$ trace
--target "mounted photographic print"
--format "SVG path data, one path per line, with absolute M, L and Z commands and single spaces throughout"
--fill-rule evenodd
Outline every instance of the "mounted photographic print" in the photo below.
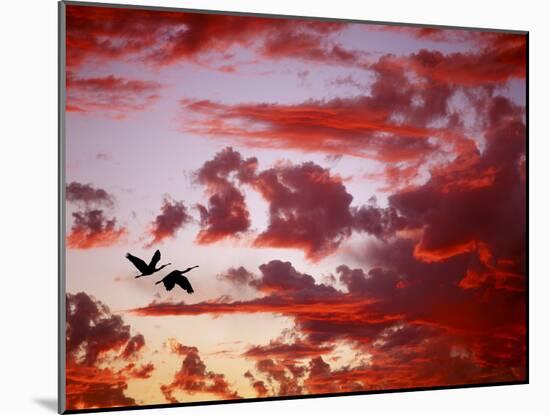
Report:
M 527 32 L 446 27 L 69 2 L 60 2 L 60 338 L 59 411 L 71 412 L 143 408 L 527 383 L 527 298 Z

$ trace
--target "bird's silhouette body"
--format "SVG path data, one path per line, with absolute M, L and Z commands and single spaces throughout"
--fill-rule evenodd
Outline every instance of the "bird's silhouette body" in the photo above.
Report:
M 163 283 L 167 291 L 171 291 L 176 285 L 180 286 L 183 289 L 190 294 L 194 292 L 194 291 L 189 281 L 183 274 L 199 266 L 193 266 L 183 271 L 175 270 L 166 275 L 162 280 L 156 282 L 155 284 Z
M 127 252 L 126 257 L 142 274 L 135 276 L 135 278 L 151 275 L 156 272 L 171 264 L 169 263 L 163 265 L 157 268 L 156 267 L 161 257 L 160 251 L 156 250 L 149 264 L 139 258 L 128 253 Z

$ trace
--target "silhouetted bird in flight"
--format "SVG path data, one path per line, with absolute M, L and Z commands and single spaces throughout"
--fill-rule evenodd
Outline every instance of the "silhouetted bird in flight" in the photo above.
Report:
M 173 289 L 175 285 L 179 286 L 190 294 L 194 292 L 192 287 L 189 281 L 183 274 L 193 269 L 198 267 L 198 265 L 186 269 L 182 271 L 175 270 L 166 275 L 162 280 L 156 282 L 155 284 L 163 283 L 167 291 L 169 291 Z
M 169 263 L 163 265 L 156 269 L 157 264 L 161 257 L 160 251 L 156 250 L 149 264 L 139 258 L 128 253 L 127 252 L 126 257 L 141 273 L 141 274 L 134 277 L 139 279 L 139 277 L 151 275 L 156 272 L 171 264 Z

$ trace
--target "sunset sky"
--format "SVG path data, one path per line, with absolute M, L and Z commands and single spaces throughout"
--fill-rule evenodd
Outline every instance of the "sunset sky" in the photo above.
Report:
M 67 5 L 66 10 L 66 165 L 67 409 L 74 409 L 468 384 L 521 381 L 526 377 L 525 319 L 526 307 L 526 36 L 519 34 L 350 23 Z M 136 279 L 137 271 L 124 255 L 129 252 L 148 261 L 157 248 L 170 266 L 152 276 Z M 155 283 L 170 271 L 200 265 L 188 275 L 196 293 L 189 295 L 178 287 L 169 292 Z

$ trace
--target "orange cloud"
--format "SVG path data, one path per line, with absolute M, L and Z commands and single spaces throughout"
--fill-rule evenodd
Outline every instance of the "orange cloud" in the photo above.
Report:
M 116 218 L 108 219 L 104 217 L 103 211 L 98 209 L 81 212 L 73 212 L 73 225 L 67 237 L 67 247 L 71 249 L 86 249 L 108 247 L 119 243 L 127 236 L 128 232 L 125 227 L 117 227 L 116 222 Z
M 105 305 L 83 292 L 75 294 L 67 294 L 66 319 L 67 326 L 66 349 L 66 408 L 70 410 L 80 409 L 105 408 L 136 405 L 136 400 L 125 395 L 129 380 L 149 378 L 156 367 L 151 363 L 137 365 L 135 361 L 140 358 L 139 352 L 146 345 L 142 334 L 131 336 L 130 327 L 123 322 L 122 317 L 112 313 Z M 116 370 L 104 362 L 124 364 L 121 369 Z
M 128 232 L 126 228 L 122 226 L 118 227 L 116 217 L 111 218 L 107 218 L 103 209 L 99 207 L 114 208 L 115 197 L 103 189 L 94 187 L 90 184 L 83 184 L 76 182 L 71 182 L 66 187 L 66 200 L 76 206 L 80 209 L 72 213 L 73 221 L 70 231 L 66 238 L 67 242 L 67 247 L 71 249 L 86 249 L 111 246 L 123 241 Z
M 207 370 L 206 366 L 200 357 L 196 347 L 190 347 L 182 345 L 175 341 L 171 341 L 171 347 L 173 352 L 183 356 L 181 367 L 175 374 L 172 382 L 166 385 L 161 385 L 161 390 L 167 401 L 173 403 L 178 403 L 173 393 L 179 390 L 190 394 L 201 393 L 208 393 L 213 394 L 222 399 L 236 399 L 241 397 L 236 392 L 232 390 L 227 380 L 224 375 Z
M 525 368 L 525 354 L 520 346 L 525 334 L 525 305 L 521 292 L 491 285 L 463 287 L 460 282 L 474 262 L 471 257 L 457 256 L 440 262 L 428 263 L 418 262 L 414 255 L 414 242 L 402 240 L 381 245 L 379 253 L 371 247 L 372 261 L 382 265 L 367 272 L 342 265 L 337 268 L 338 280 L 344 290 L 317 283 L 311 276 L 298 272 L 288 263 L 273 261 L 260 267 L 261 275 L 255 278 L 250 284 L 266 295 L 243 301 L 231 301 L 224 299 L 194 303 L 155 303 L 129 311 L 140 316 L 248 314 L 253 313 L 269 313 L 291 317 L 296 324 L 295 331 L 305 337 L 290 343 L 276 339 L 265 345 L 253 346 L 244 355 L 258 362 L 264 360 L 264 375 L 279 380 L 295 391 L 302 384 L 289 375 L 289 364 L 296 365 L 305 359 L 333 353 L 336 341 L 345 341 L 366 356 L 371 355 L 378 368 L 350 372 L 364 379 L 360 382 L 345 382 L 338 391 L 350 390 L 361 385 L 365 388 L 379 388 L 374 381 L 385 378 L 389 387 L 431 386 L 441 382 L 448 384 L 472 381 L 482 382 L 486 378 L 506 380 L 520 379 Z M 448 377 L 431 365 L 432 346 L 436 348 L 441 357 L 440 364 L 462 364 L 472 371 L 456 377 Z M 515 346 L 499 345 L 497 336 L 510 336 Z M 469 350 L 455 357 L 451 352 L 457 344 Z M 491 256 L 482 247 L 474 257 L 486 260 Z M 480 288 L 491 301 L 480 301 Z M 505 353 L 509 353 L 505 363 L 495 363 Z M 417 378 L 413 372 L 425 369 L 426 374 Z M 408 374 L 400 381 L 398 376 L 401 369 Z M 320 387 L 314 381 L 311 390 L 320 391 Z M 393 366 L 383 368 L 389 358 Z M 398 349 L 402 357 L 395 357 Z M 282 393 L 276 388 L 273 393 Z

